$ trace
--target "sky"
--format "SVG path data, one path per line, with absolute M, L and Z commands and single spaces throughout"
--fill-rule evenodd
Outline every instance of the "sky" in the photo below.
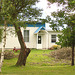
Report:
M 56 9 L 62 9 L 62 5 L 61 7 L 58 7 L 56 3 L 52 4 L 48 6 L 48 4 L 47 0 L 38 0 L 41 2 L 37 3 L 37 5 L 36 6 L 42 9 L 43 9 L 43 16 L 41 17 L 45 18 L 47 16 L 45 15 L 50 15 L 52 11 L 53 12 L 58 10 Z
M 56 3 L 49 5 L 48 4 L 47 0 L 40 0 L 40 2 L 36 4 L 37 7 L 44 10 L 43 11 L 42 14 L 43 12 L 42 17 L 43 18 L 44 18 L 48 15 L 51 15 L 52 12 L 57 11 L 58 8 L 59 10 L 63 8 L 62 6 L 58 7 Z M 49 25 L 51 24 L 47 24 L 46 27 L 47 30 L 51 30 L 50 29 Z

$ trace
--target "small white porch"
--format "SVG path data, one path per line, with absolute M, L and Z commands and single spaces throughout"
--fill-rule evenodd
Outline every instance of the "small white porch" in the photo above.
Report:
M 39 49 L 48 49 L 48 33 L 45 29 L 44 27 L 41 27 L 37 29 L 34 34 L 36 35 L 36 43 L 37 41 L 36 48 Z

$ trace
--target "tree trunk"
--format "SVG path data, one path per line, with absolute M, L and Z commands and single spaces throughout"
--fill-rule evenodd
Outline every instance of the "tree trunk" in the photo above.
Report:
M 72 45 L 72 64 L 70 65 L 74 66 L 74 42 Z
M 4 22 L 4 34 L 3 39 L 4 37 L 3 41 L 3 45 L 1 55 L 0 67 L 0 71 L 1 73 L 1 69 L 4 59 L 4 54 L 6 42 L 6 19 Z
M 72 24 L 72 34 L 71 32 L 72 38 L 71 36 L 72 42 L 72 64 L 70 65 L 74 66 L 74 52 L 75 40 L 75 28 Z
M 23 66 L 21 65 L 25 66 L 27 57 L 29 55 L 30 51 L 30 50 L 31 49 L 27 48 L 26 47 L 22 34 L 20 27 L 19 27 L 14 24 L 14 25 L 18 38 L 21 48 L 20 52 L 17 63 L 16 62 L 16 66 Z

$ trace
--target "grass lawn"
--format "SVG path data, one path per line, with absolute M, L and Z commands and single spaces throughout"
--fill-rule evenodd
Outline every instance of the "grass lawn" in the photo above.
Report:
M 17 62 L 17 58 L 15 58 L 8 60 L 4 60 L 2 69 L 2 73 L 0 73 L 0 75 L 75 75 L 75 66 L 73 66 L 73 67 L 69 65 L 66 63 L 62 63 L 59 61 L 55 62 L 57 61 L 54 61 L 54 59 L 50 57 L 48 57 L 48 55 L 50 52 L 50 50 L 34 50 L 36 49 L 32 50 L 29 56 L 28 55 L 26 66 L 18 67 L 15 66 L 16 62 Z M 18 52 L 16 53 L 14 54 L 16 54 L 20 53 Z

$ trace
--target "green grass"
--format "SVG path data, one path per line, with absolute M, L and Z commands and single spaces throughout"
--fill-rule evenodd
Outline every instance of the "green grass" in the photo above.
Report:
M 65 66 L 65 64 L 60 62 L 60 61 L 55 62 L 53 58 L 49 57 L 48 56 L 49 52 L 50 54 L 50 50 L 34 50 L 36 49 L 32 50 L 29 56 L 28 55 L 26 66 L 18 67 L 15 66 L 16 62 L 17 62 L 17 58 L 15 58 L 8 60 L 4 60 L 2 69 L 2 73 L 0 73 L 0 75 L 75 75 L 75 66 L 71 66 L 67 64 Z M 16 56 L 19 52 L 19 51 L 16 53 L 15 52 Z

